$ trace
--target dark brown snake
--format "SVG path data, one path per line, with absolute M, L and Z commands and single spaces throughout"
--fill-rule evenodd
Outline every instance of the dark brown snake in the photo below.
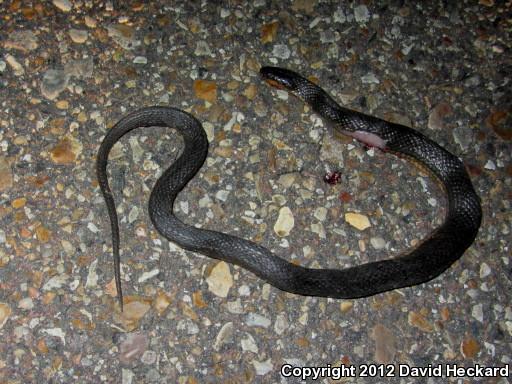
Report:
M 124 134 L 138 127 L 164 126 L 177 129 L 184 139 L 184 148 L 182 154 L 158 179 L 151 193 L 149 201 L 149 213 L 154 226 L 164 237 L 185 249 L 238 265 L 250 271 L 279 289 L 301 295 L 340 298 L 359 298 L 398 288 L 424 283 L 439 275 L 458 259 L 473 242 L 479 229 L 482 214 L 479 199 L 462 162 L 455 156 L 422 134 L 411 128 L 386 121 L 341 107 L 321 88 L 292 71 L 274 67 L 263 67 L 260 71 L 261 77 L 273 86 L 284 89 L 304 100 L 312 109 L 337 130 L 370 145 L 415 159 L 432 171 L 443 185 L 447 195 L 448 206 L 444 223 L 416 248 L 394 258 L 368 263 L 344 269 L 312 269 L 293 264 L 275 255 L 265 248 L 250 241 L 220 232 L 202 229 L 183 223 L 173 213 L 173 204 L 177 195 L 200 169 L 207 155 L 208 145 L 206 135 L 200 123 L 192 116 L 182 110 L 166 107 L 154 107 L 144 108 L 129 114 L 120 120 L 106 135 L 99 149 L 96 163 L 98 181 L 106 203 L 111 224 L 116 285 L 121 311 L 123 307 L 120 272 L 119 241 L 119 228 L 114 200 L 108 184 L 106 169 L 109 153 L 112 147 Z

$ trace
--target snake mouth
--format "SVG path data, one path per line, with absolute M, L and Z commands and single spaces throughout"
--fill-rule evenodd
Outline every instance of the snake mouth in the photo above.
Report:
M 277 81 L 273 79 L 267 78 L 262 79 L 269 85 L 277 89 L 283 90 L 287 90 L 287 89 L 284 85 Z
M 293 91 L 298 87 L 296 82 L 297 76 L 295 72 L 283 68 L 267 66 L 263 66 L 259 72 L 262 79 L 270 85 L 278 89 Z

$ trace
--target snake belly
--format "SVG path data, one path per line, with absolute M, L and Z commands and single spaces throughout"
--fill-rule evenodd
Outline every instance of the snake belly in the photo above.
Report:
M 431 170 L 443 185 L 447 195 L 448 207 L 444 223 L 417 247 L 396 257 L 342 269 L 312 269 L 293 264 L 255 243 L 229 234 L 194 227 L 179 220 L 173 213 L 173 204 L 177 195 L 200 169 L 207 155 L 208 145 L 205 133 L 200 123 L 191 115 L 178 109 L 167 107 L 147 107 L 131 113 L 120 120 L 106 135 L 99 149 L 97 157 L 97 178 L 106 203 L 111 225 L 116 286 L 121 310 L 123 306 L 120 270 L 119 241 L 119 230 L 115 204 L 108 182 L 106 170 L 109 152 L 114 144 L 127 132 L 140 127 L 164 126 L 177 129 L 184 139 L 184 148 L 180 156 L 159 178 L 151 192 L 149 203 L 149 213 L 154 226 L 164 237 L 185 249 L 241 266 L 281 290 L 302 295 L 338 298 L 360 298 L 395 289 L 424 283 L 439 275 L 458 259 L 473 242 L 477 234 L 481 220 L 480 202 L 462 162 L 455 156 L 417 131 L 411 128 L 389 122 L 341 107 L 321 88 L 294 72 L 286 69 L 274 67 L 261 67 L 260 76 L 271 85 L 289 91 L 310 105 L 315 112 L 336 129 L 361 141 L 388 151 L 414 158 Z

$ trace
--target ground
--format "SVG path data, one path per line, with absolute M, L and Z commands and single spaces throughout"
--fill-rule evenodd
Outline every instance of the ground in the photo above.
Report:
M 462 367 L 509 367 L 512 329 L 510 244 L 512 185 L 511 138 L 511 5 L 502 1 L 408 2 L 251 1 L 131 2 L 54 0 L 46 2 L 0 1 L 0 314 L 0 383 L 161 383 L 288 383 L 300 382 L 299 378 L 282 376 L 280 367 L 355 367 L 340 382 L 437 382 L 433 368 Z M 136 130 L 121 140 L 110 156 L 109 175 L 120 215 L 123 289 L 127 298 L 122 315 L 115 298 L 109 221 L 95 175 L 95 156 L 104 134 L 125 114 L 143 106 L 166 105 L 184 109 L 201 121 L 210 141 L 209 154 L 204 166 L 179 197 L 174 210 L 187 223 L 253 240 L 289 260 L 310 267 L 340 268 L 394 256 L 421 242 L 441 222 L 446 211 L 443 190 L 429 173 L 409 161 L 338 135 L 298 100 L 263 83 L 257 73 L 262 64 L 288 67 L 315 81 L 344 106 L 417 129 L 462 159 L 482 201 L 483 221 L 475 242 L 453 266 L 430 282 L 353 301 L 297 296 L 276 289 L 242 268 L 179 249 L 156 232 L 147 215 L 148 195 L 157 177 L 180 153 L 182 141 L 173 129 Z M 474 379 L 465 371 L 461 379 L 505 384 L 507 377 Z M 431 371 L 413 379 L 413 368 L 430 367 Z M 373 365 L 365 372 L 376 378 L 364 377 L 364 365 L 387 364 L 379 371 Z M 337 183 L 324 183 L 324 175 L 335 172 Z M 318 382 L 335 382 L 335 370 Z M 459 383 L 455 376 L 442 380 Z

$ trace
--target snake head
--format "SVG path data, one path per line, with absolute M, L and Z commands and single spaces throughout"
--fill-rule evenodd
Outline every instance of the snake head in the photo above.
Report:
M 306 80 L 301 76 L 295 72 L 284 68 L 268 66 L 265 66 L 260 69 L 260 76 L 270 85 L 276 88 L 281 89 L 292 92 L 296 91 L 300 85 Z

